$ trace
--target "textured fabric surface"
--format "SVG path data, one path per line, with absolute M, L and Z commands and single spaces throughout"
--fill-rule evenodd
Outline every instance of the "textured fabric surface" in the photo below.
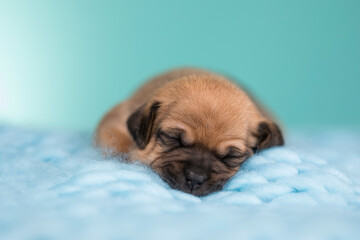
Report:
M 39 131 L 3 126 L 0 129 L 0 239 L 206 239 L 286 239 L 300 237 L 304 239 L 358 239 L 360 232 L 360 133 L 348 130 L 336 131 L 324 131 L 316 133 L 296 132 L 289 135 L 286 146 L 264 151 L 249 159 L 237 174 L 221 191 L 202 198 L 195 197 L 169 188 L 156 174 L 142 165 L 122 163 L 120 159 L 105 159 L 92 147 L 90 134 Z

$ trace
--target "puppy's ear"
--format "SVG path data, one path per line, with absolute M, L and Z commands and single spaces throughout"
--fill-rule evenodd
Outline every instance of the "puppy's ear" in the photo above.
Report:
M 154 123 L 156 117 L 157 111 L 160 106 L 160 102 L 156 102 L 150 105 L 146 104 L 143 105 L 130 115 L 127 121 L 127 126 L 130 133 L 133 139 L 137 145 L 140 149 L 144 149 L 150 140 Z
M 280 146 L 284 145 L 284 141 L 281 130 L 280 129 L 275 123 L 268 122 L 266 121 L 262 121 L 257 125 L 257 129 L 251 134 L 256 138 L 256 143 L 254 147 L 253 146 L 253 151 L 255 152 L 275 146 Z

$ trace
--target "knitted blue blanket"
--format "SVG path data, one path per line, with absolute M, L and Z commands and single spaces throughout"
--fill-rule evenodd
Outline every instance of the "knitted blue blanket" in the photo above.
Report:
M 315 133 L 293 133 L 288 136 L 286 146 L 266 150 L 248 159 L 237 174 L 225 187 L 222 191 L 200 198 L 171 189 L 151 170 L 139 164 L 127 164 L 118 159 L 104 159 L 98 151 L 91 146 L 91 134 L 37 131 L 3 126 L 0 129 L 0 239 L 301 239 L 359 239 L 360 233 L 360 132 L 334 130 Z

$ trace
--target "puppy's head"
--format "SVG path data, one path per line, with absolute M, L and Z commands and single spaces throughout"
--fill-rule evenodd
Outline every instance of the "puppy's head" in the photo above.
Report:
M 265 119 L 260 113 L 254 104 L 244 92 L 235 85 L 221 78 L 209 75 L 210 76 L 192 76 L 169 83 L 156 92 L 151 100 L 132 113 L 127 122 L 128 130 L 137 146 L 132 152 L 132 156 L 151 166 L 171 187 L 198 196 L 203 196 L 221 189 L 224 185 L 237 171 L 245 160 L 257 151 L 274 146 L 283 144 L 283 139 L 280 129 L 274 124 Z

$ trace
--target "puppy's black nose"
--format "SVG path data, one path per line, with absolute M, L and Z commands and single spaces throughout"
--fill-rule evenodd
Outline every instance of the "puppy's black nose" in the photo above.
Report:
M 187 169 L 185 172 L 186 181 L 192 191 L 196 186 L 199 186 L 203 184 L 208 178 L 208 177 L 205 171 L 203 171 L 200 169 Z

